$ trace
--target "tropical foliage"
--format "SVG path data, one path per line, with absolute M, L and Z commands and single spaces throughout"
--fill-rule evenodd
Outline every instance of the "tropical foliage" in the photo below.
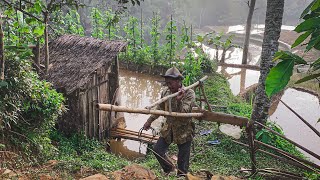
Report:
M 314 48 L 316 50 L 320 50 L 320 32 L 319 28 L 320 20 L 320 0 L 314 0 L 303 12 L 300 17 L 303 21 L 296 27 L 294 31 L 298 33 L 302 33 L 296 40 L 292 45 L 291 48 L 297 47 L 298 45 L 305 46 L 305 52 L 307 52 Z M 267 78 L 266 83 L 266 92 L 269 97 L 282 90 L 288 83 L 292 74 L 293 69 L 295 65 L 307 65 L 308 63 L 301 57 L 290 52 L 286 51 L 280 51 L 275 54 L 274 61 L 280 61 L 276 66 L 272 68 Z M 297 81 L 296 84 L 311 80 L 318 80 L 319 84 L 320 71 L 319 73 L 320 65 L 320 58 L 314 60 L 310 65 L 309 71 L 307 76 Z M 307 43 L 303 44 L 302 43 L 307 40 Z

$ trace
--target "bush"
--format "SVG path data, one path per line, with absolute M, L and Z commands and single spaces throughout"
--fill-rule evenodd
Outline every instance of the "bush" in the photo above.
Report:
M 38 76 L 32 69 L 30 61 L 31 53 L 29 49 L 21 49 L 17 48 L 19 51 L 10 48 L 10 52 L 6 53 L 5 76 L 5 81 L 2 81 L 0 88 L 0 119 L 2 120 L 0 124 L 0 133 L 11 138 L 7 138 L 13 142 L 17 142 L 15 145 L 22 147 L 25 153 L 37 152 L 45 156 L 53 155 L 54 149 L 51 145 L 51 141 L 48 137 L 50 131 L 54 126 L 58 116 L 62 114 L 64 108 L 63 104 L 64 98 L 61 94 L 52 89 L 51 84 L 43 80 L 39 80 Z

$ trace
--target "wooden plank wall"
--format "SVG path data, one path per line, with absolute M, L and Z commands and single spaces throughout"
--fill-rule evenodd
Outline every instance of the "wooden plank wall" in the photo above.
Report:
M 116 57 L 114 62 L 106 65 L 99 69 L 91 75 L 91 79 L 83 90 L 79 92 L 79 106 L 80 116 L 83 126 L 83 130 L 86 135 L 91 138 L 95 138 L 101 140 L 108 138 L 108 131 L 110 128 L 111 123 L 110 120 L 113 119 L 110 112 L 100 111 L 97 110 L 95 105 L 98 103 L 104 103 L 108 104 L 111 103 L 113 96 L 116 91 L 119 82 L 118 75 L 118 61 Z

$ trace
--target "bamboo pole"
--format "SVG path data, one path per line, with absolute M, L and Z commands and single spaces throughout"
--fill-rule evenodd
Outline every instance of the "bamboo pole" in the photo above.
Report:
M 162 98 L 149 106 L 145 107 L 146 109 L 150 109 L 156 106 L 157 105 L 162 103 L 166 101 L 170 98 L 172 98 L 178 96 L 179 92 L 177 92 L 175 93 Z M 204 76 L 204 77 L 200 79 L 200 80 L 193 84 L 184 88 L 184 90 L 192 89 L 193 88 L 197 86 L 202 82 L 208 78 L 208 76 Z
M 153 136 L 148 134 L 142 133 L 139 135 L 139 132 L 131 131 L 127 131 L 126 129 L 119 128 L 115 129 L 114 131 L 111 132 L 114 133 L 112 132 L 118 133 L 116 132 L 124 133 L 132 135 L 139 136 L 152 139 L 156 139 L 160 138 L 157 136 Z
M 257 140 L 255 140 L 256 143 L 263 146 L 273 150 L 285 156 L 290 159 L 292 159 L 292 158 L 296 160 L 306 164 L 320 170 L 320 166 L 316 164 L 313 163 L 301 158 L 297 157 L 286 152 L 282 150 L 267 144 Z
M 121 135 L 125 137 L 127 136 L 128 137 L 134 137 L 140 139 L 148 140 L 152 141 L 150 140 L 155 140 L 155 141 L 159 139 L 155 137 L 153 138 L 151 137 L 139 136 L 136 134 L 130 134 L 126 132 L 115 131 L 111 131 L 111 134 L 114 135 Z
M 283 157 L 270 153 L 270 152 L 259 149 L 256 150 L 258 151 L 268 155 L 280 160 L 288 163 L 295 166 L 302 168 L 302 169 L 314 171 L 314 170 L 302 163 L 298 161 L 299 162 L 295 162 L 298 160 L 294 160 L 289 158 L 290 160 L 287 159 Z M 250 146 L 244 143 L 234 140 L 231 140 L 234 142 L 245 147 L 250 148 Z
M 275 131 L 260 123 L 256 121 L 253 123 L 255 123 L 263 127 L 269 131 L 279 136 L 293 144 L 301 149 L 311 155 L 319 160 L 320 160 L 320 156 L 304 147 L 301 145 L 289 139 Z
M 146 139 L 142 137 L 143 138 L 139 138 L 135 136 L 125 134 L 121 133 L 112 133 L 111 136 L 115 137 L 128 139 L 137 141 L 141 141 L 147 143 L 153 143 L 153 145 L 156 141 L 156 139 L 150 140 L 151 139 Z
M 131 108 L 123 106 L 117 106 L 109 104 L 97 104 L 97 108 L 100 110 L 107 111 L 126 112 L 131 113 L 152 114 L 165 116 L 180 117 L 200 117 L 204 115 L 201 113 L 186 113 L 170 112 L 159 110 L 154 110 L 138 108 Z
M 280 99 L 281 102 L 292 112 L 301 120 L 311 129 L 320 137 L 320 132 L 316 129 L 307 121 L 303 118 L 295 111 L 284 102 Z

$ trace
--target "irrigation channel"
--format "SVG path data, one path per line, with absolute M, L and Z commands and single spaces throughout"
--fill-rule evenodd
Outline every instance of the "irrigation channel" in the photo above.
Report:
M 151 104 L 160 98 L 160 92 L 163 87 L 160 82 L 162 79 L 159 77 L 127 71 L 122 69 L 120 72 L 120 87 L 121 104 L 129 107 L 138 108 L 143 108 Z M 320 138 L 286 107 L 280 102 L 273 104 L 269 120 L 275 122 L 281 126 L 286 136 L 314 152 L 320 155 L 320 150 L 319 146 L 320 142 Z M 320 105 L 318 97 L 308 93 L 289 88 L 284 93 L 281 98 L 281 99 L 318 130 L 320 132 L 320 123 L 317 122 L 320 116 Z M 219 65 L 218 72 L 223 73 L 230 83 L 230 87 L 234 95 L 237 95 L 245 90 L 250 86 L 257 83 L 260 75 L 259 71 L 242 68 L 236 68 L 220 66 Z M 141 144 L 136 141 L 122 139 L 119 141 L 115 140 L 111 142 L 111 151 L 116 154 L 119 154 L 129 159 L 133 159 L 144 156 L 146 152 L 146 144 Z M 137 131 L 139 131 L 149 116 L 150 115 L 124 113 L 125 121 L 127 126 L 126 129 Z M 235 48 L 227 52 L 226 57 L 226 63 L 233 64 L 241 64 L 242 50 Z M 255 65 L 259 63 L 261 51 L 261 44 L 252 43 L 249 48 L 251 57 L 249 63 L 251 65 Z M 161 122 L 163 120 L 162 116 L 151 125 L 157 130 L 160 126 Z M 301 150 L 304 154 L 317 164 L 320 165 L 320 161 L 314 158 L 310 155 Z M 204 49 L 209 54 L 215 54 L 215 50 L 205 46 Z M 150 130 L 146 134 L 153 134 Z

